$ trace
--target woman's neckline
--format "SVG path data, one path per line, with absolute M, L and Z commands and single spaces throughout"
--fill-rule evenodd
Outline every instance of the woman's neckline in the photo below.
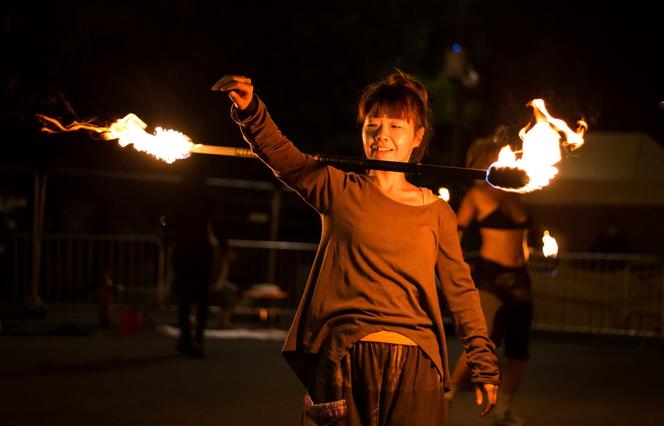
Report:
M 380 196 L 384 198 L 397 205 L 406 207 L 419 208 L 428 207 L 443 201 L 443 200 L 437 197 L 434 201 L 425 204 L 421 204 L 417 205 L 404 203 L 396 200 L 392 198 L 383 192 L 373 181 L 371 177 L 365 174 L 359 176 L 361 176 L 373 189 L 380 194 Z M 418 187 L 421 192 L 422 188 Z

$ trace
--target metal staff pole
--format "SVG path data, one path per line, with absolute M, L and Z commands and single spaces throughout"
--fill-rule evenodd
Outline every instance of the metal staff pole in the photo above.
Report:
M 351 168 L 367 170 L 378 170 L 417 174 L 427 174 L 448 180 L 485 180 L 494 187 L 505 190 L 518 190 L 527 185 L 530 179 L 524 170 L 510 167 L 490 167 L 489 170 L 469 168 L 416 163 L 386 161 L 325 154 L 317 154 L 312 156 L 320 162 L 343 168 Z M 249 148 L 230 147 L 196 144 L 189 151 L 193 153 L 217 155 L 247 158 L 256 158 Z
M 333 155 L 318 154 L 313 157 L 323 163 L 342 167 L 347 166 L 365 169 L 389 171 L 417 174 L 430 174 L 449 179 L 485 179 L 487 171 L 483 169 L 477 169 L 417 163 L 396 162 L 368 159 L 363 159 Z
M 415 174 L 430 174 L 446 178 L 457 179 L 485 179 L 487 171 L 483 169 L 477 169 L 417 163 L 398 162 L 366 159 L 335 155 L 317 154 L 312 156 L 318 161 L 342 168 L 347 167 L 408 173 Z M 256 158 L 249 148 L 216 146 L 212 145 L 204 145 L 196 144 L 189 150 L 193 153 L 248 158 Z

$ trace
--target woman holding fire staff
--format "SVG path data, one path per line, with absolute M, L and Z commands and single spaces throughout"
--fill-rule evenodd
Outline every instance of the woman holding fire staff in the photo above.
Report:
M 450 384 L 441 306 L 446 306 L 465 349 L 482 416 L 495 406 L 499 380 L 499 373 L 493 344 L 489 338 L 477 291 L 462 256 L 455 215 L 451 208 L 429 190 L 409 183 L 402 172 L 372 170 L 365 174 L 349 173 L 321 163 L 300 151 L 280 131 L 271 119 L 264 103 L 254 94 L 251 79 L 227 74 L 212 89 L 227 92 L 233 102 L 231 114 L 254 153 L 271 168 L 276 176 L 295 191 L 321 215 L 322 237 L 307 284 L 283 348 L 284 356 L 307 389 L 302 424 L 384 425 L 388 424 L 439 425 L 446 423 L 444 391 Z M 430 119 L 427 91 L 421 83 L 405 73 L 395 72 L 384 80 L 367 87 L 360 98 L 358 119 L 361 124 L 364 153 L 369 159 L 418 162 L 425 153 Z M 443 292 L 436 290 L 436 272 Z
M 524 420 L 513 414 L 511 408 L 512 400 L 517 390 L 529 356 L 529 340 L 532 318 L 531 286 L 526 264 L 528 257 L 528 233 L 533 227 L 533 220 L 517 193 L 498 190 L 485 182 L 479 180 L 464 196 L 457 212 L 460 239 L 471 222 L 476 221 L 480 232 L 481 242 L 479 257 L 470 261 L 473 280 L 479 290 L 482 307 L 495 345 L 505 342 L 505 358 L 503 363 L 501 392 L 493 415 L 496 426 L 514 426 L 524 424 Z M 507 128 L 499 127 L 490 138 L 479 138 L 472 143 L 466 155 L 466 166 L 473 168 L 487 168 L 498 159 L 500 149 L 509 143 Z M 452 375 L 452 390 L 445 395 L 451 401 L 456 392 L 471 377 L 466 355 L 462 353 L 456 363 Z

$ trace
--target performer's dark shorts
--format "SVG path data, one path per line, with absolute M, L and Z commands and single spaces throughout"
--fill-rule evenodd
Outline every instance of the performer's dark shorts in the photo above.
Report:
M 506 267 L 482 258 L 478 258 L 470 261 L 472 278 L 477 288 L 494 294 L 504 303 L 531 302 L 531 283 L 526 267 L 512 268 Z
M 504 339 L 505 344 L 505 356 L 512 359 L 525 360 L 529 359 L 529 347 L 532 317 L 532 303 L 528 302 L 521 302 L 517 303 L 505 304 L 498 309 L 492 323 L 491 338 L 498 348 Z
M 482 302 L 485 315 L 490 328 L 491 338 L 498 347 L 504 340 L 505 346 L 505 355 L 510 358 L 525 360 L 529 358 L 529 347 L 533 310 L 531 294 L 531 283 L 526 267 L 514 268 L 509 268 L 478 257 L 471 262 L 471 273 L 476 286 L 482 293 L 486 292 L 498 298 L 499 307 L 491 307 L 492 303 L 486 300 L 489 296 L 484 296 Z
M 305 401 L 302 425 L 319 425 L 352 426 L 388 424 L 432 426 L 446 425 L 446 420 L 443 384 L 437 369 L 431 360 L 416 346 L 412 346 L 374 342 L 358 342 L 350 348 L 349 352 L 338 362 L 321 359 L 315 368 Z

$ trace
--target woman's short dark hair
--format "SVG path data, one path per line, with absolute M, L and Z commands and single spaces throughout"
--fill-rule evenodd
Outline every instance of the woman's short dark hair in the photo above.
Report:
M 401 71 L 397 70 L 386 78 L 365 88 L 359 100 L 358 107 L 358 122 L 363 123 L 368 116 L 379 116 L 384 115 L 391 117 L 409 120 L 413 120 L 415 131 L 425 128 L 423 139 L 419 146 L 414 149 L 410 159 L 411 162 L 420 162 L 426 153 L 431 133 L 431 112 L 428 99 L 428 93 L 423 84 L 413 77 Z

